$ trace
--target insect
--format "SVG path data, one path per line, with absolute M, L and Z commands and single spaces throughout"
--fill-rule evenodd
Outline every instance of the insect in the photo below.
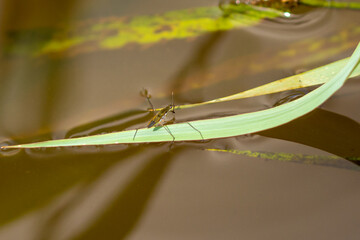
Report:
M 173 91 L 172 94 L 172 103 L 163 108 L 159 111 L 154 116 L 149 122 L 146 128 L 150 128 L 154 126 L 160 126 L 164 127 L 167 132 L 172 136 L 173 140 L 172 139 L 173 143 L 175 141 L 175 137 L 174 136 L 171 132 L 169 128 L 165 125 L 166 121 L 166 117 L 169 112 L 175 113 L 175 108 L 173 96 Z M 141 96 L 146 97 L 150 105 L 153 112 L 155 112 L 153 105 L 150 100 L 151 96 L 146 89 L 142 89 L 144 90 L 140 92 Z M 200 136 L 204 139 L 202 133 L 188 122 L 187 122 L 192 128 L 198 132 L 199 132 Z M 136 129 L 133 139 L 134 141 L 136 136 L 138 129 Z

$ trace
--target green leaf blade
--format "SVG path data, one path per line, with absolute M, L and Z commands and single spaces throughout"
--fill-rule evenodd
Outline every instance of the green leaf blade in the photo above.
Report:
M 332 79 L 318 88 L 302 97 L 288 103 L 268 109 L 260 111 L 221 118 L 192 121 L 188 123 L 179 123 L 166 126 L 171 133 L 175 136 L 175 141 L 188 141 L 197 140 L 208 139 L 222 138 L 257 132 L 284 124 L 310 112 L 322 104 L 342 86 L 359 63 L 360 59 L 360 43 L 345 67 L 340 70 Z M 85 137 L 69 139 L 55 140 L 36 143 L 2 147 L 5 148 L 28 148 L 51 147 L 98 145 L 129 143 L 162 142 L 173 141 L 172 137 L 164 127 L 158 127 L 154 128 L 147 128 Z M 188 124 L 190 123 L 196 129 L 201 132 L 202 136 Z M 134 140 L 135 132 L 137 133 Z

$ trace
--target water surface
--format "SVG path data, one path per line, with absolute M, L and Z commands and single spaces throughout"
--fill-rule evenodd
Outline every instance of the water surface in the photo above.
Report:
M 124 145 L 5 151 L 0 152 L 0 239 L 239 239 L 357 239 L 360 233 L 357 226 L 360 214 L 356 207 L 360 197 L 358 186 L 360 182 L 359 167 L 348 159 L 360 156 L 359 132 L 360 111 L 357 105 L 359 101 L 360 81 L 356 79 L 348 81 L 343 88 L 318 109 L 299 119 L 280 127 L 254 134 L 200 142 Z M 229 95 L 349 56 L 359 40 L 358 28 L 360 20 L 358 11 L 320 8 L 309 8 L 291 19 L 281 18 L 265 20 L 255 26 L 212 32 L 191 38 L 166 40 L 151 44 L 130 44 L 120 48 L 108 50 L 83 49 L 75 52 L 69 49 L 59 53 L 34 56 L 31 51 L 68 27 L 99 22 L 114 18 L 128 18 L 168 12 L 182 9 L 217 6 L 217 1 L 111 1 L 73 1 L 25 3 L 11 0 L 2 2 L 0 44 L 2 53 L 0 63 L 0 137 L 2 145 L 90 135 L 144 127 L 152 115 L 146 111 L 148 104 L 139 94 L 142 88 L 147 88 L 153 96 L 152 101 L 157 108 L 171 103 L 171 91 L 175 96 L 175 104 L 195 103 Z M 282 93 L 175 112 L 177 122 L 222 116 L 254 111 L 271 107 L 288 93 Z M 205 149 L 231 149 L 258 152 L 300 154 L 310 156 L 321 156 L 330 159 L 322 164 L 307 161 L 285 162 L 223 152 L 209 151 Z M 336 163 L 331 162 L 333 156 L 339 157 Z

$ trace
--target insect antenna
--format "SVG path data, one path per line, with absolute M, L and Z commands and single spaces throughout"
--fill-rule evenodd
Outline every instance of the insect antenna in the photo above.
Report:
M 140 90 L 140 94 L 141 96 L 146 98 L 153 112 L 155 112 L 154 106 L 153 105 L 150 99 L 152 97 L 151 94 L 149 94 L 148 90 L 145 88 L 143 88 L 141 92 Z
M 152 111 L 155 112 L 154 106 L 153 105 L 150 100 L 150 97 L 146 96 L 148 97 L 146 97 L 148 102 L 151 107 Z
M 174 94 L 172 90 L 172 108 L 173 108 L 172 112 L 175 113 L 175 109 L 174 100 Z

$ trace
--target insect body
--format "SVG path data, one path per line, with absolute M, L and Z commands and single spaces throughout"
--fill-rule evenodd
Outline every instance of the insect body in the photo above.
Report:
M 174 109 L 175 105 L 173 103 L 173 92 L 172 94 L 172 104 L 169 105 L 164 108 L 161 109 L 150 121 L 147 126 L 147 128 L 150 128 L 154 126 L 163 126 L 168 133 L 172 136 L 174 142 L 175 138 L 174 135 L 171 133 L 167 126 L 164 125 L 166 116 L 170 111 L 174 113 L 175 113 Z M 151 96 L 146 89 L 142 89 L 144 90 L 139 94 L 142 96 L 146 97 L 150 105 L 153 112 L 155 111 L 155 110 L 150 100 Z M 137 128 L 133 138 L 133 140 L 134 140 L 138 130 Z
M 174 136 L 171 132 L 169 128 L 165 125 L 166 117 L 169 112 L 175 113 L 175 107 L 173 97 L 173 92 L 172 95 L 172 103 L 165 107 L 160 110 L 149 122 L 147 126 L 147 128 L 156 127 L 156 126 L 160 126 L 164 127 L 167 132 L 172 136 L 173 140 L 173 142 L 175 141 L 175 137 Z M 141 93 L 142 96 L 146 97 L 150 105 L 151 105 L 152 111 L 156 111 L 155 110 L 150 100 L 151 96 L 145 88 Z M 200 131 L 187 122 L 189 126 L 190 126 L 199 133 L 202 138 L 203 139 L 204 139 Z M 134 140 L 137 133 L 138 129 L 136 129 L 133 139 Z
M 174 113 L 175 113 L 174 109 L 174 105 L 172 104 L 169 105 L 159 111 L 150 121 L 147 126 L 147 128 L 150 128 L 154 126 L 163 126 L 168 133 L 172 136 L 174 142 L 175 138 L 174 136 L 171 132 L 166 125 L 164 125 L 167 114 L 171 111 Z M 172 109 L 174 110 L 171 110 Z
M 165 119 L 168 113 L 171 111 L 174 113 L 175 113 L 174 108 L 175 107 L 171 104 L 160 110 L 150 121 L 147 126 L 149 128 L 153 126 L 159 125 L 163 125 L 165 121 Z M 171 110 L 172 109 L 174 110 Z

